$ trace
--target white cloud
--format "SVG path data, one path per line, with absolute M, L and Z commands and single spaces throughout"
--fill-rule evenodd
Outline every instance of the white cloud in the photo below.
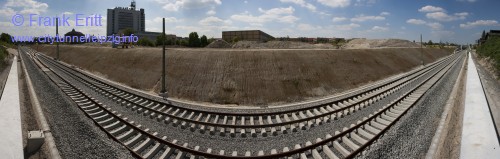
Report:
M 426 12 L 426 16 L 427 18 L 439 21 L 450 22 L 448 21 L 461 20 L 466 19 L 466 18 L 469 14 L 468 12 L 464 12 L 456 13 L 452 15 L 447 14 L 445 9 L 439 7 L 428 5 L 427 5 L 418 10 L 420 12 Z
M 1 9 L 0 10 L 0 15 L 2 15 L 2 17 L 9 17 L 9 18 L 15 15 L 16 14 L 16 10 L 15 12 L 12 8 L 5 7 Z
M 174 17 L 166 17 L 165 19 L 165 23 L 175 23 L 180 21 L 176 18 Z M 155 17 L 153 20 L 153 22 L 158 23 L 162 23 L 163 20 L 162 17 Z
M 462 18 L 464 18 L 470 14 L 466 12 L 462 12 L 460 13 L 455 13 L 454 15 L 460 18 L 464 17 Z
M 304 7 L 312 11 L 316 11 L 316 7 L 310 3 L 308 3 L 303 0 L 280 0 L 281 2 L 288 3 L 293 3 L 299 5 L 299 6 Z
M 217 17 L 211 16 L 209 17 L 208 17 L 199 21 L 199 24 L 204 25 L 209 25 L 223 22 L 223 20 Z
M 436 31 L 431 31 L 431 36 L 436 39 L 446 40 L 449 39 L 453 39 L 455 38 L 451 38 L 455 35 L 455 32 L 451 31 L 441 30 L 434 30 Z
M 410 24 L 420 25 L 425 24 L 426 24 L 426 21 L 419 19 L 408 19 L 406 22 Z
M 260 25 L 260 24 L 272 21 L 276 21 L 286 23 L 293 23 L 298 20 L 300 19 L 292 15 L 295 10 L 294 8 L 290 6 L 291 7 L 285 8 L 274 8 L 269 10 L 265 10 L 261 8 L 257 9 L 263 14 L 256 16 L 252 15 L 247 12 L 239 14 L 233 15 L 230 18 L 233 20 L 256 24 Z
M 211 16 L 207 17 L 206 18 L 199 21 L 198 24 L 205 26 L 227 26 L 232 24 L 232 21 L 230 20 L 223 20 L 217 17 Z
M 425 6 L 418 10 L 420 12 L 444 12 L 445 10 L 443 8 L 429 5 Z
M 346 7 L 350 5 L 351 1 L 352 0 L 318 0 L 318 2 L 326 6 L 333 7 L 333 8 L 342 7 Z
M 427 13 L 426 16 L 427 18 L 432 19 L 439 21 L 445 21 L 445 22 L 457 20 L 462 20 L 466 18 L 469 14 L 466 12 L 456 13 L 453 15 L 448 15 L 447 13 L 443 12 L 435 12 L 431 13 Z
M 12 27 L 13 24 L 10 22 L 0 22 L 0 26 L 3 27 Z
M 292 15 L 287 15 L 289 16 L 284 16 L 277 20 L 280 22 L 287 23 L 293 23 L 298 20 L 300 19 Z
M 147 27 L 146 30 L 146 31 L 150 31 L 161 32 L 162 30 L 162 18 L 164 17 L 156 17 L 152 19 L 147 19 L 145 22 Z M 174 24 L 180 22 L 184 21 L 183 20 L 175 18 L 176 17 L 165 17 L 165 23 L 168 24 Z M 168 28 L 167 31 L 169 30 Z
M 168 11 L 178 11 L 181 9 L 198 9 L 210 7 L 214 7 L 222 4 L 221 0 L 178 0 L 174 1 L 170 0 L 165 1 L 159 0 L 155 0 L 159 3 L 163 5 L 163 9 L 167 10 Z
M 388 27 L 374 26 L 374 28 L 373 26 L 371 30 L 374 31 L 387 31 L 390 29 Z
M 334 28 L 338 30 L 342 30 L 345 31 L 352 30 L 352 29 L 360 27 L 360 25 L 355 23 L 351 23 L 349 24 L 337 25 L 333 25 L 333 29 Z
M 261 9 L 263 8 L 258 8 L 258 10 L 262 13 L 264 13 L 268 15 L 272 15 L 289 14 L 294 14 L 292 13 L 296 10 L 292 7 L 290 6 L 287 8 L 274 8 L 267 10 Z
M 362 14 L 360 15 L 355 16 L 357 17 L 351 18 L 352 23 L 353 22 L 357 22 L 372 21 L 376 21 L 385 20 L 385 17 L 383 16 L 367 16 Z
M 479 20 L 472 22 L 468 22 L 465 24 L 460 24 L 460 26 L 461 28 L 468 29 L 480 26 L 499 26 L 498 21 L 494 20 Z
M 376 3 L 378 1 L 376 0 L 356 0 L 355 4 L 353 5 L 358 6 L 370 6 Z
M 430 27 L 431 29 L 435 30 L 439 30 L 443 28 L 443 25 L 439 23 L 435 22 L 433 23 L 427 23 L 426 25 Z
M 388 12 L 383 12 L 379 15 L 383 16 L 387 16 L 391 14 Z
M 463 2 L 468 2 L 472 3 L 478 1 L 476 0 L 457 0 Z
M 15 13 L 24 14 L 38 14 L 46 12 L 48 8 L 49 7 L 47 3 L 40 2 L 33 0 L 7 0 L 7 1 L 4 5 L 0 10 L 0 15 L 1 15 L 9 17 L 13 16 Z M 14 8 L 23 8 L 20 10 L 15 11 Z
M 326 16 L 330 16 L 332 15 L 326 12 L 320 11 L 316 13 L 320 14 L 318 15 Z
M 347 20 L 347 18 L 343 17 L 333 17 L 332 21 L 335 22 L 339 22 Z
M 444 26 L 441 24 L 437 22 L 427 22 L 423 20 L 419 19 L 409 19 L 405 22 L 409 24 L 420 25 L 425 25 L 429 27 L 433 30 L 441 30 Z
M 263 27 L 263 24 L 261 23 L 249 23 L 249 25 L 251 25 L 253 27 Z
M 322 29 L 322 27 L 320 26 L 315 26 L 308 24 L 300 24 L 297 26 L 298 30 L 305 31 L 310 31 Z
M 216 11 L 214 10 L 210 10 L 205 13 L 208 15 L 215 15 L 216 13 Z

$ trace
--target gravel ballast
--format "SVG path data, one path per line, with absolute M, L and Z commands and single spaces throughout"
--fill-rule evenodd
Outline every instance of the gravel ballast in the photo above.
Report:
M 411 109 L 392 127 L 377 141 L 377 145 L 370 149 L 366 153 L 365 158 L 423 158 L 426 154 L 438 125 L 444 107 L 451 91 L 460 71 L 461 66 L 463 62 L 460 62 L 456 65 L 453 68 L 417 102 L 415 106 Z
M 280 150 L 284 147 L 292 148 L 296 144 L 303 144 L 307 141 L 313 141 L 317 138 L 323 138 L 327 133 L 331 134 L 335 131 L 339 131 L 344 127 L 346 127 L 353 123 L 358 119 L 364 117 L 392 101 L 400 92 L 405 92 L 401 90 L 369 107 L 358 112 L 340 119 L 331 123 L 327 123 L 324 125 L 311 128 L 312 130 L 300 131 L 296 133 L 282 134 L 275 136 L 264 137 L 260 136 L 256 138 L 252 137 L 242 138 L 239 137 L 233 138 L 226 134 L 226 136 L 203 134 L 196 132 L 192 132 L 188 129 L 181 129 L 180 126 L 174 127 L 170 124 L 167 125 L 156 121 L 148 116 L 144 116 L 128 108 L 116 105 L 116 102 L 110 100 L 102 96 L 80 82 L 72 78 L 67 78 L 67 75 L 62 75 L 69 80 L 73 84 L 77 85 L 105 105 L 111 106 L 112 109 L 122 114 L 130 120 L 152 130 L 152 132 L 158 132 L 160 136 L 167 136 L 169 140 L 176 139 L 181 143 L 188 142 L 190 146 L 200 146 L 202 149 L 211 148 L 215 150 L 224 150 L 227 152 L 237 151 L 241 153 L 248 151 L 256 152 L 262 150 L 268 152 L 272 149 L 276 149 Z
M 55 139 L 56 145 L 62 158 L 131 158 L 129 152 L 120 145 L 106 136 L 106 134 L 96 127 L 91 120 L 86 117 L 77 107 L 75 103 L 70 100 L 44 73 L 38 68 L 35 65 L 24 53 L 23 55 L 23 61 L 24 61 L 33 83 L 35 90 L 52 133 Z
M 267 153 L 271 149 L 281 149 L 286 146 L 292 149 L 295 144 L 303 144 L 307 141 L 313 141 L 317 138 L 324 138 L 326 133 L 333 133 L 363 117 L 391 101 L 396 96 L 391 96 L 383 99 L 372 106 L 333 122 L 304 131 L 267 137 L 260 136 L 256 138 L 250 137 L 244 138 L 223 136 L 194 133 L 187 129 L 181 129 L 180 126 L 174 127 L 170 124 L 166 125 L 136 112 L 118 105 L 114 102 L 102 96 L 74 79 L 68 78 L 69 81 L 101 102 L 139 124 L 171 139 L 176 139 L 182 143 L 187 141 L 191 147 L 198 145 L 203 149 L 211 148 L 217 151 L 222 149 L 228 152 L 236 151 L 240 154 L 248 150 L 254 152 L 264 149 Z M 49 122 L 53 131 L 58 146 L 62 145 L 61 152 L 65 157 L 72 158 L 76 156 L 90 155 L 75 153 L 71 145 L 78 143 L 77 149 L 85 151 L 88 147 L 94 148 L 96 152 L 91 152 L 93 156 L 87 158 L 124 158 L 123 156 L 129 155 L 123 147 L 111 140 L 86 117 L 68 97 L 63 93 L 43 74 L 38 70 L 34 70 L 39 77 L 33 79 L 36 89 L 44 89 L 46 93 L 41 95 L 41 103 L 53 104 L 44 108 L 44 111 L 57 115 L 48 117 Z M 387 134 L 379 140 L 380 146 L 374 147 L 368 154 L 368 158 L 383 157 L 411 158 L 420 157 L 426 152 L 432 138 L 444 104 L 453 85 L 453 79 L 458 73 L 456 64 L 451 71 L 435 86 L 403 117 L 402 121 L 389 130 Z M 61 141 L 56 139 L 68 136 L 73 136 L 71 141 Z M 30 60 L 28 68 L 36 69 Z M 394 152 L 396 154 L 384 152 L 384 151 Z M 63 116 L 65 121 L 60 121 Z M 52 98 L 48 97 L 52 93 Z M 69 127 L 67 122 L 71 123 Z M 86 141 L 77 141 L 83 139 Z M 42 85 L 39 83 L 47 83 Z

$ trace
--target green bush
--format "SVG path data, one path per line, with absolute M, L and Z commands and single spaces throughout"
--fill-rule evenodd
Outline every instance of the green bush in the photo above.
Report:
M 489 38 L 485 43 L 478 47 L 477 51 L 480 57 L 488 57 L 492 59 L 495 62 L 494 65 L 495 68 L 498 75 L 499 74 L 500 76 L 500 37 L 496 36 L 493 36 Z
M 188 40 L 182 39 L 183 40 L 179 40 L 179 45 L 184 46 L 188 46 L 189 44 Z
M 5 64 L 5 57 L 6 59 L 8 57 L 8 53 L 5 47 L 1 46 L 0 47 L 0 70 L 3 70 L 5 66 L 6 62 Z
M 137 44 L 143 46 L 147 46 L 154 47 L 155 45 L 152 41 L 147 38 L 142 38 L 138 40 Z

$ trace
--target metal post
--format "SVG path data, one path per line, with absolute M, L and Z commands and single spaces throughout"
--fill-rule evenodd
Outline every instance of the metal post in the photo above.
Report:
M 424 65 L 423 58 L 423 46 L 422 37 L 422 33 L 420 36 L 420 45 L 421 43 L 420 48 L 421 57 L 421 61 L 422 67 Z
M 59 39 L 58 32 L 58 18 L 56 18 L 56 39 L 57 37 L 56 46 L 56 53 L 57 55 L 56 60 L 59 60 L 59 41 L 58 37 Z
M 165 80 L 165 61 L 166 63 L 165 58 L 166 51 L 165 48 L 165 38 L 166 40 L 165 31 L 165 18 L 163 18 L 163 31 L 161 36 L 162 36 L 163 51 L 162 58 L 162 88 L 160 94 L 165 100 L 167 97 L 166 87 Z

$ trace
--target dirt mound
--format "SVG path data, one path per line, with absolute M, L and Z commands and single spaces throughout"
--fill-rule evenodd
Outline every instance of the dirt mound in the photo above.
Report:
M 248 49 L 252 48 L 253 49 L 257 48 L 261 48 L 261 43 L 256 41 L 239 41 L 234 44 L 233 44 L 232 48 L 237 48 L 239 49 L 244 48 L 248 48 Z
M 337 48 L 330 44 L 311 44 L 302 42 L 282 41 L 271 41 L 267 42 L 247 41 L 239 41 L 232 46 L 232 48 L 236 48 L 240 49 L 244 48 L 249 49 L 334 49 Z
M 417 43 L 411 42 L 407 40 L 397 39 L 367 39 L 361 38 L 363 39 L 355 39 L 351 40 L 346 44 L 341 47 L 344 49 L 360 49 L 381 48 L 402 48 L 400 47 L 406 48 L 410 48 L 421 47 Z
M 302 50 L 242 49 L 167 49 L 167 90 L 172 97 L 192 101 L 207 102 L 221 104 L 230 104 L 259 106 L 301 101 L 330 95 L 396 74 L 407 71 L 420 64 L 420 49 L 412 48 L 392 48 L 388 49 L 321 50 L 307 49 Z M 161 48 L 149 48 L 117 49 L 97 47 L 82 47 L 60 46 L 60 54 L 61 60 L 107 78 L 142 90 L 158 92 L 160 88 L 162 53 Z M 451 51 L 436 49 L 424 49 L 424 62 L 428 63 L 438 58 L 448 55 Z M 55 57 L 55 46 L 41 45 L 39 51 Z
M 215 40 L 215 41 L 206 46 L 206 48 L 231 48 L 231 44 L 230 44 L 223 40 Z

